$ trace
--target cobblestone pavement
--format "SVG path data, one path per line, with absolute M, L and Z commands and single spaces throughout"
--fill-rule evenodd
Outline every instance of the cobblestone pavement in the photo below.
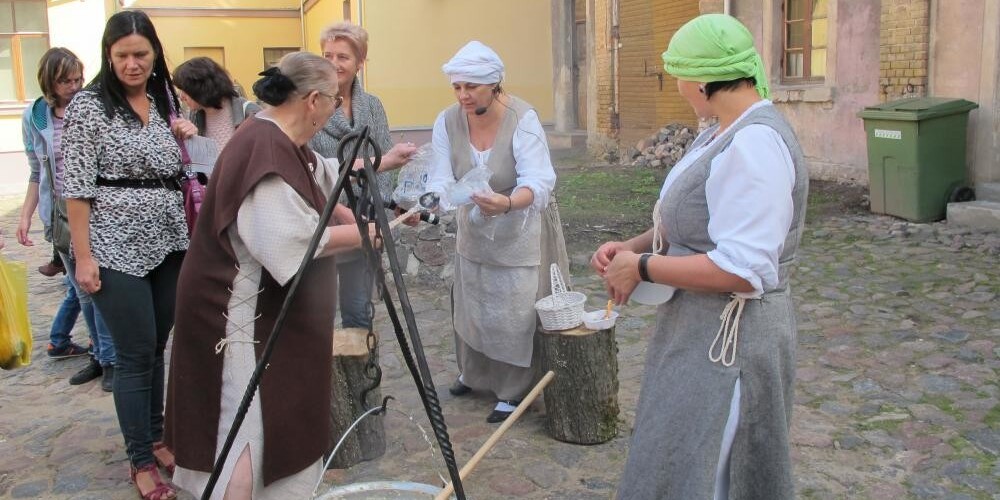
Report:
M 792 438 L 798 497 L 807 499 L 890 498 L 1000 499 L 1000 384 L 1000 234 L 967 233 L 944 224 L 911 224 L 878 215 L 815 215 L 809 220 L 794 285 L 799 317 L 798 377 Z M 43 354 L 48 328 L 63 291 L 59 281 L 31 272 L 29 281 L 35 357 L 32 366 L 0 375 L 0 498 L 132 499 L 136 497 L 126 477 L 126 460 L 111 397 L 94 384 L 70 387 L 66 379 L 85 364 L 85 359 L 50 361 Z M 581 446 L 557 442 L 545 435 L 543 403 L 537 403 L 520 419 L 465 482 L 469 498 L 606 499 L 613 494 L 626 456 L 647 339 L 654 324 L 654 308 L 628 305 L 618 323 L 621 417 L 618 437 L 603 445 Z M 384 457 L 343 471 L 329 471 L 322 491 L 334 484 L 387 480 L 433 483 L 445 472 L 440 455 L 432 450 L 416 424 L 431 432 L 381 307 L 377 323 L 382 334 L 383 393 L 396 398 L 386 419 L 388 450 Z M 493 402 L 483 394 L 454 398 L 445 389 L 456 376 L 446 290 L 414 286 L 408 290 L 460 465 L 466 462 L 496 427 L 483 421 Z M 11 241 L 17 200 L 0 200 L 0 225 L 7 234 L 7 256 L 27 261 L 31 270 L 46 259 L 47 247 L 24 248 Z M 591 249 L 573 248 L 575 285 L 590 295 L 588 305 L 597 309 L 605 300 L 600 284 L 581 266 Z M 75 339 L 85 341 L 85 330 L 80 321 Z

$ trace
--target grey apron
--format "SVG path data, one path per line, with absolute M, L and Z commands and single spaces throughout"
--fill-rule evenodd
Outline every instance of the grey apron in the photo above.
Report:
M 618 494 L 620 499 L 711 499 L 714 493 L 716 469 L 736 379 L 741 381 L 739 420 L 730 456 L 730 499 L 792 500 L 794 493 L 789 454 L 789 430 L 793 400 L 796 330 L 794 308 L 787 286 L 803 226 L 808 186 L 808 174 L 804 157 L 792 130 L 773 106 L 767 105 L 753 111 L 721 135 L 668 189 L 661 203 L 660 214 L 670 256 L 704 254 L 715 248 L 707 230 L 709 218 L 705 190 L 713 159 L 729 145 L 736 131 L 751 124 L 764 124 L 778 131 L 790 152 L 795 168 L 792 223 L 779 259 L 779 282 L 776 288 L 767 292 L 759 299 L 745 301 L 739 324 L 739 338 L 732 367 L 709 360 L 709 349 L 721 326 L 720 314 L 734 299 L 728 294 L 678 290 L 672 299 L 657 308 L 657 328 L 648 345 L 646 363 L 632 440 Z

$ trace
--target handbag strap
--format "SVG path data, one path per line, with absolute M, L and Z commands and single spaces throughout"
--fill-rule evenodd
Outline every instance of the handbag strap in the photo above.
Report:
M 53 164 L 54 158 L 48 157 L 44 163 L 49 177 L 50 185 L 50 195 L 52 207 L 52 211 L 50 214 L 50 225 L 56 220 L 56 212 L 60 212 L 60 215 L 64 215 L 60 209 L 58 201 L 59 201 L 59 197 L 56 191 L 56 179 L 54 173 Z M 48 110 L 53 108 L 47 105 Z M 55 114 L 53 109 L 52 114 Z
M 168 126 L 172 125 L 173 122 L 178 116 L 177 110 L 174 101 L 171 97 L 172 94 L 169 83 L 165 81 L 166 99 L 167 99 L 170 112 L 169 119 L 170 117 L 170 122 Z M 174 136 L 175 140 L 180 148 L 182 165 L 186 166 L 190 164 L 191 160 L 185 144 L 184 140 Z

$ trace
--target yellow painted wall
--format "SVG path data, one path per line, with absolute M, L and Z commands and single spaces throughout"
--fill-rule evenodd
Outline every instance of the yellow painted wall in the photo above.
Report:
M 195 8 L 227 8 L 250 9 L 265 9 L 288 8 L 299 9 L 299 4 L 297 0 L 125 0 L 125 6 L 129 8 L 160 7 Z
M 224 48 L 226 68 L 234 79 L 249 93 L 254 82 L 259 78 L 257 74 L 263 70 L 263 47 L 301 47 L 301 26 L 298 18 L 232 18 L 210 17 L 186 18 L 157 16 L 152 18 L 165 51 L 169 68 L 173 69 L 185 60 L 185 47 L 220 47 Z
M 551 15 L 551 2 L 538 0 L 510 0 L 503 2 L 456 0 L 368 0 L 363 3 L 362 22 L 371 35 L 366 73 L 366 89 L 383 100 L 391 127 L 429 127 L 442 109 L 455 102 L 448 79 L 441 71 L 441 66 L 468 41 L 476 39 L 493 48 L 500 56 L 506 67 L 505 90 L 530 102 L 537 110 L 543 121 L 551 121 L 553 114 Z
M 311 6 L 305 13 L 306 39 L 306 50 L 318 54 L 322 53 L 319 43 L 320 34 L 323 28 L 332 23 L 344 20 L 343 9 L 343 0 L 321 0 Z M 353 16 L 357 10 L 356 4 L 352 3 L 351 10 Z M 353 22 L 358 22 L 355 18 Z

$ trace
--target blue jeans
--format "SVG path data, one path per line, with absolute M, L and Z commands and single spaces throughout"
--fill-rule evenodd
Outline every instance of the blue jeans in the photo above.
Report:
M 75 261 L 65 254 L 60 254 L 67 271 L 67 282 L 71 285 L 70 289 L 74 290 L 79 303 L 79 308 L 83 313 L 89 331 L 95 359 L 103 366 L 114 365 L 116 360 L 116 355 L 113 341 L 109 330 L 90 295 L 77 285 L 75 278 Z
M 64 285 L 66 288 L 66 294 L 54 318 L 50 331 L 50 342 L 54 349 L 63 349 L 69 346 L 71 342 L 71 333 L 81 310 L 81 305 L 75 288 L 67 276 L 64 280 Z
M 116 361 L 113 394 L 118 419 L 132 466 L 138 468 L 154 463 L 151 444 L 162 439 L 163 428 L 164 378 L 164 352 L 174 321 L 176 287 L 184 252 L 168 254 L 163 261 L 145 276 L 138 277 L 103 267 L 99 268 L 101 288 L 93 297 L 110 330 L 116 350 Z
M 363 255 L 361 258 L 338 264 L 337 269 L 339 281 L 338 292 L 338 298 L 343 328 L 368 328 L 371 322 L 367 305 L 372 292 L 373 278 L 369 272 L 366 259 Z

